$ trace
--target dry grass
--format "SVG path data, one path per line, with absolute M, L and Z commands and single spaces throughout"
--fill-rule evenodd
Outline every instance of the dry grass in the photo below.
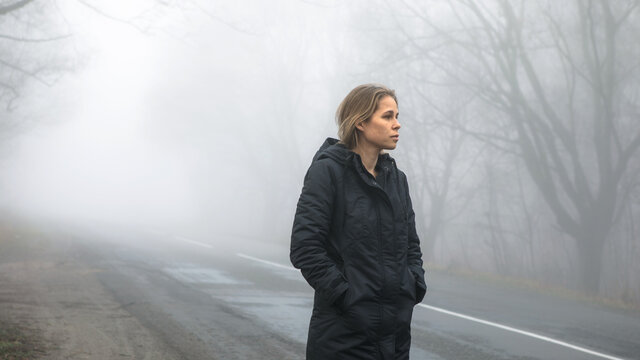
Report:
M 6 312 L 5 304 L 0 299 L 0 360 L 12 360 L 35 359 L 41 357 L 45 354 L 44 347 L 44 342 L 39 332 L 30 328 L 25 324 L 17 324 L 10 314 Z M 13 224 L 5 220 L 0 220 L 0 260 L 11 260 L 23 253 L 28 251 L 29 245 L 25 243 L 24 238 L 25 234 L 31 234 L 37 231 L 24 226 Z
M 0 329 L 0 360 L 12 360 L 35 359 L 45 354 L 45 352 L 39 335 L 34 331 L 21 326 L 10 324 L 3 323 Z

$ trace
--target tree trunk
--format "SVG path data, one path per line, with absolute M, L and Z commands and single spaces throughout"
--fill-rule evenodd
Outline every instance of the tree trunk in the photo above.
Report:
M 576 239 L 576 244 L 578 256 L 578 261 L 581 279 L 582 289 L 589 295 L 594 296 L 598 294 L 602 274 L 603 256 L 603 248 L 607 236 L 606 231 L 596 226 L 585 225 L 581 227 L 585 230 L 581 238 Z
M 422 246 L 424 257 L 428 260 L 432 261 L 435 260 L 435 244 L 440 232 L 443 221 L 444 206 L 445 206 L 443 197 L 439 194 L 433 194 L 431 198 L 430 216 L 426 230 L 424 240 Z

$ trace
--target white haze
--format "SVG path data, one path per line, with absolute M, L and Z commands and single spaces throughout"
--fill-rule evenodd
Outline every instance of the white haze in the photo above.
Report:
M 78 53 L 73 55 L 84 60 L 85 65 L 50 88 L 32 84 L 31 96 L 22 100 L 18 113 L 34 120 L 34 124 L 10 143 L 8 155 L 3 158 L 2 197 L 5 207 L 25 213 L 57 218 L 133 224 L 175 232 L 189 232 L 213 236 L 214 232 L 272 237 L 283 235 L 290 224 L 304 170 L 314 150 L 325 137 L 335 135 L 332 112 L 341 94 L 329 94 L 323 76 L 331 65 L 334 49 L 324 47 L 338 39 L 340 6 L 335 3 L 317 5 L 291 1 L 236 7 L 210 7 L 207 12 L 220 15 L 221 20 L 202 13 L 176 8 L 155 17 L 151 35 L 78 5 L 69 5 L 61 10 L 69 24 Z M 140 2 L 137 8 L 124 2 L 100 10 L 126 20 L 148 4 Z M 263 193 L 270 190 L 288 195 L 282 198 L 265 197 Z M 289 96 L 297 96 L 297 108 L 289 108 Z M 299 47 L 298 57 L 291 58 L 292 46 Z
M 591 99 L 594 81 L 581 78 L 587 69 L 595 80 L 611 71 L 617 137 L 606 140 L 623 149 L 637 133 L 638 89 L 637 7 L 625 19 L 626 3 L 610 2 L 584 3 L 594 9 L 609 4 L 624 21 L 613 44 L 600 40 L 606 22 L 601 15 L 593 23 L 593 31 L 581 31 L 582 3 L 560 4 L 552 1 L 514 2 L 521 23 L 506 26 L 499 2 L 482 2 L 483 13 L 473 12 L 477 2 L 425 1 L 251 0 L 240 2 L 191 0 L 92 1 L 94 10 L 77 1 L 30 3 L 34 23 L 51 21 L 52 34 L 31 34 L 34 38 L 73 34 L 71 38 L 51 44 L 0 45 L 7 56 L 23 51 L 19 63 L 51 58 L 50 67 L 75 68 L 75 72 L 59 71 L 62 80 L 49 87 L 29 78 L 9 120 L 0 122 L 0 206 L 7 211 L 103 227 L 121 225 L 218 244 L 248 237 L 269 244 L 287 244 L 303 177 L 315 151 L 327 136 L 335 136 L 334 111 L 347 92 L 360 83 L 381 82 L 398 91 L 402 137 L 394 157 L 407 174 L 425 259 L 445 266 L 533 279 L 551 284 L 586 290 L 589 279 L 601 278 L 600 293 L 618 299 L 640 299 L 638 231 L 640 151 L 632 150 L 618 187 L 594 197 L 603 176 L 597 154 L 595 122 L 590 118 L 607 112 Z M 518 129 L 519 120 L 502 101 L 515 101 L 505 85 L 521 75 L 526 108 L 545 119 L 549 131 L 562 122 L 572 133 L 532 133 L 558 146 L 555 166 L 527 163 L 527 144 Z M 615 67 L 591 67 L 582 52 L 588 34 L 599 52 L 615 44 Z M 591 207 L 595 200 L 619 206 L 619 217 L 598 229 L 610 229 L 597 243 L 583 237 L 594 232 L 590 218 L 608 219 L 599 210 L 614 209 L 613 205 Z M 520 47 L 530 51 L 533 80 L 525 81 L 524 64 L 502 67 L 503 58 Z M 539 81 L 557 118 L 550 115 L 533 88 Z M 601 270 L 580 248 L 586 244 L 602 256 Z M 522 45 L 504 41 L 514 28 L 522 31 Z M 571 51 L 567 53 L 556 36 L 559 25 Z M 564 169 L 566 176 L 552 175 L 541 183 L 541 175 Z M 558 196 L 543 192 L 551 178 Z M 5 123 L 20 123 L 19 131 L 5 131 Z M 565 57 L 570 56 L 577 65 L 566 68 Z M 574 222 L 561 221 L 563 212 L 574 217 Z M 501 31 L 474 31 L 488 25 Z M 0 22 L 3 32 L 11 26 Z

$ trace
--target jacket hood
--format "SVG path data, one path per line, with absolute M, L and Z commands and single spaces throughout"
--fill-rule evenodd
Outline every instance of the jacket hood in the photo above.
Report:
M 336 139 L 334 138 L 328 137 L 323 143 L 320 147 L 316 153 L 313 158 L 313 162 L 323 158 L 330 158 L 343 165 L 354 153 L 347 148 Z
M 343 165 L 348 161 L 352 161 L 354 157 L 358 160 L 357 164 L 361 164 L 359 157 L 359 155 L 348 149 L 344 144 L 340 143 L 338 139 L 328 137 L 319 148 L 313 158 L 313 162 L 323 158 L 330 158 Z M 378 164 L 381 166 L 388 165 L 394 161 L 388 153 L 382 153 L 378 159 Z

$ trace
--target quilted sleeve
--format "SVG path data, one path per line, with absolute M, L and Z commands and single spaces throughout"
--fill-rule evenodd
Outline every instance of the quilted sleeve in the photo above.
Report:
M 335 189 L 328 161 L 318 160 L 311 165 L 306 174 L 302 191 L 298 201 L 292 230 L 290 252 L 290 259 L 294 267 L 300 269 L 305 279 L 315 290 L 318 295 L 322 297 L 329 303 L 333 304 L 348 288 L 348 283 L 336 264 L 328 255 L 328 238 L 331 225 L 332 213 L 334 209 L 334 193 Z

